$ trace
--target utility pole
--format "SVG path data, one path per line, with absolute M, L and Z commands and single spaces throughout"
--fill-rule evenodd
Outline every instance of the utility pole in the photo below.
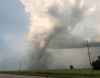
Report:
M 87 44 L 86 44 L 88 52 L 89 62 L 91 66 L 92 64 L 91 57 L 90 48 L 88 40 L 87 39 Z

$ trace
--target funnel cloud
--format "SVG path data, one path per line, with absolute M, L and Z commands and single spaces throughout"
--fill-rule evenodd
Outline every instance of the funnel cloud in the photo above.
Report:
M 97 21 L 95 19 L 96 8 L 96 5 L 94 4 L 93 3 L 94 0 L 92 0 L 92 5 L 88 6 L 88 4 L 89 0 L 86 4 L 86 0 L 40 0 L 20 0 L 22 4 L 23 5 L 26 12 L 29 16 L 30 22 L 29 31 L 27 35 L 27 39 L 28 41 L 31 45 L 32 53 L 33 51 L 32 57 L 34 58 L 35 62 L 33 62 L 32 67 L 35 68 L 45 68 L 46 66 L 46 64 L 44 64 L 42 58 L 45 54 L 47 48 L 53 48 L 53 46 L 56 48 L 67 48 L 70 43 L 77 43 L 75 44 L 81 43 L 85 40 L 87 40 L 87 39 L 91 41 L 96 39 L 96 35 L 97 36 L 99 32 L 97 29 L 98 29 L 98 24 L 96 28 L 95 25 Z M 84 32 L 84 31 L 86 27 L 86 32 Z M 71 47 L 73 46 L 73 44 L 69 46 Z M 78 46 L 76 45 L 74 45 L 74 46 Z M 87 21 L 90 20 L 92 21 Z M 64 36 L 64 41 L 63 39 Z M 93 27 L 90 27 L 91 26 Z

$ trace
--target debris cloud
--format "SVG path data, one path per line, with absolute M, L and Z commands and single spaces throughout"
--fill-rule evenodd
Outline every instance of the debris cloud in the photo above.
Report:
M 32 44 L 32 52 L 33 52 L 32 56 L 34 61 L 32 62 L 33 64 L 32 63 L 33 68 L 40 69 L 40 68 L 45 68 L 45 64 L 42 59 L 41 61 L 42 58 L 45 54 L 46 48 L 47 50 L 48 45 L 52 39 L 53 38 L 60 33 L 64 31 L 66 31 L 66 34 L 70 34 L 72 36 L 73 34 L 71 33 L 74 28 L 75 30 L 76 25 L 84 19 L 87 15 L 91 15 L 95 10 L 96 7 L 95 6 L 91 8 L 89 8 L 85 7 L 84 2 L 84 0 L 20 0 L 21 2 L 24 6 L 26 12 L 29 16 L 30 20 L 29 33 L 28 31 L 27 38 L 29 43 Z M 44 64 L 44 67 L 43 66 Z

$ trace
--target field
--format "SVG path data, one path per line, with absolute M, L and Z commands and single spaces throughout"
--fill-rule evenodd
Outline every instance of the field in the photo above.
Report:
M 67 77 L 76 78 L 74 77 L 79 78 L 77 77 L 81 78 L 79 77 L 92 78 L 100 78 L 100 70 L 96 70 L 84 69 L 70 70 L 64 70 L 58 69 L 60 70 L 39 70 L 35 71 L 37 70 L 33 71 L 1 71 L 0 73 L 3 74 L 10 74 L 23 75 L 37 76 L 53 77 L 58 77 L 56 78 L 61 77 L 62 78 L 62 77 L 66 78 Z

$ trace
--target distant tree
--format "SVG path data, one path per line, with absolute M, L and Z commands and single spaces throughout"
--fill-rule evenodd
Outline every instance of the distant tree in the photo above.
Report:
M 92 62 L 92 65 L 93 69 L 98 70 L 100 70 L 100 57 L 99 55 L 97 60 Z
M 69 66 L 71 70 L 75 68 L 73 67 L 75 66 L 71 65 Z

